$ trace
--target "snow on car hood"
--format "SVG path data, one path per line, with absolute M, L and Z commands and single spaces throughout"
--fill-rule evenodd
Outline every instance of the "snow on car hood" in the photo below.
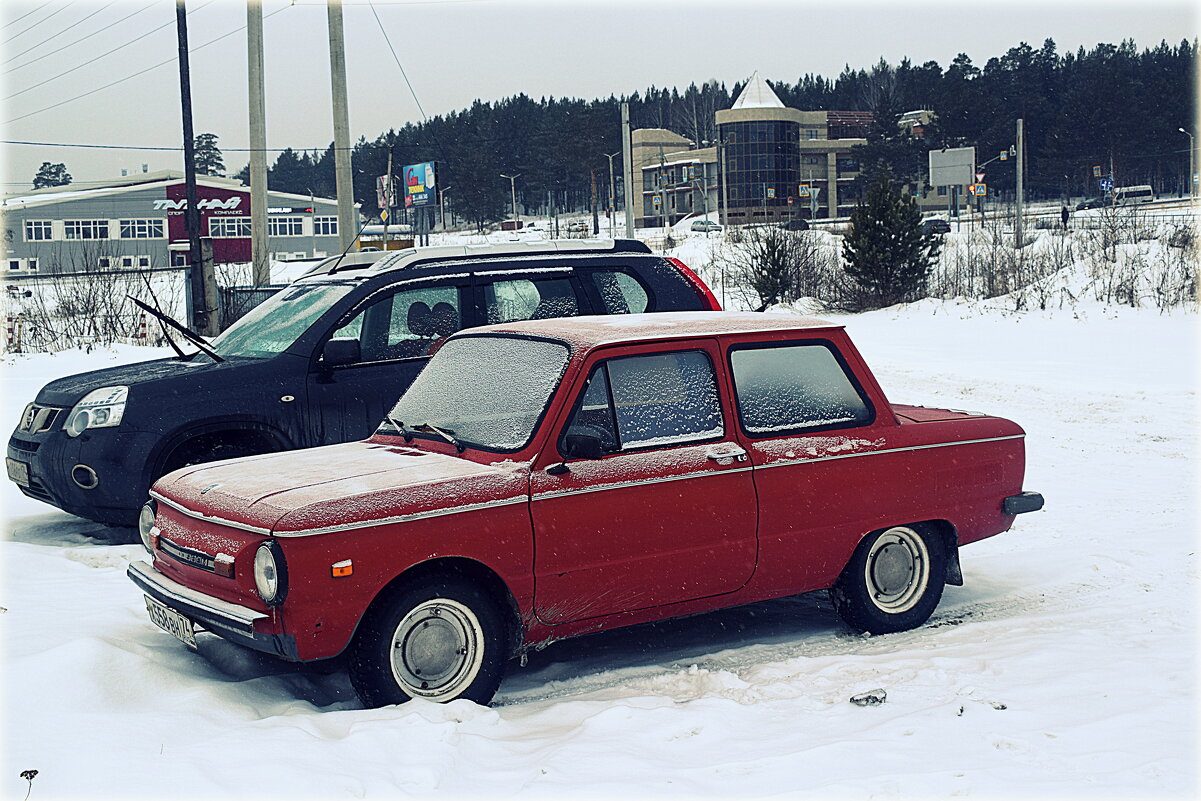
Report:
M 491 465 L 407 447 L 396 447 L 370 442 L 357 442 L 244 458 L 183 468 L 160 479 L 153 488 L 163 498 L 201 515 L 267 530 L 281 536 L 316 533 L 328 529 L 356 528 L 407 516 L 447 512 L 487 504 L 524 501 L 528 492 L 528 464 L 507 462 Z

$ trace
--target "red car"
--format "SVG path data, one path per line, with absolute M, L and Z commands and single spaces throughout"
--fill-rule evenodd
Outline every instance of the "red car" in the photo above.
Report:
M 881 634 L 920 626 L 938 605 L 945 583 L 962 584 L 958 547 L 1009 529 L 1016 514 L 1041 508 L 1042 496 L 1023 491 L 1024 431 L 1011 421 L 976 413 L 890 404 L 841 326 L 792 316 L 698 312 L 527 321 L 465 330 L 449 338 L 371 438 L 364 441 L 183 468 L 156 482 L 139 526 L 153 562 L 131 564 L 128 575 L 144 590 L 151 620 L 194 647 L 197 628 L 288 660 L 309 661 L 345 654 L 352 683 L 366 706 L 416 698 L 489 702 L 509 658 L 560 638 L 826 588 L 843 619 L 855 629 Z

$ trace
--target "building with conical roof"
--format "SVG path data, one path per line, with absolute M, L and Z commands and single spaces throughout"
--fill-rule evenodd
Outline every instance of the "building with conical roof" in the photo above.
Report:
M 636 214 L 640 226 L 670 225 L 690 215 L 708 213 L 725 224 L 734 225 L 785 221 L 791 218 L 834 217 L 849 215 L 855 200 L 850 186 L 860 170 L 850 148 L 866 143 L 866 132 L 872 121 L 871 112 L 845 111 L 804 111 L 787 107 L 766 81 L 756 71 L 741 89 L 730 108 L 716 111 L 717 141 L 694 143 L 666 129 L 642 129 L 632 133 L 634 175 L 641 173 L 642 203 Z

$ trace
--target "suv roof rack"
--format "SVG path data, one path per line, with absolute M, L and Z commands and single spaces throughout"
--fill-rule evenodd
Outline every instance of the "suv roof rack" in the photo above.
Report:
M 476 259 L 551 253 L 594 253 L 601 252 L 650 254 L 651 250 L 645 243 L 634 239 L 581 239 L 577 240 L 544 240 L 532 242 L 516 242 L 423 247 L 394 251 L 362 251 L 328 258 L 303 274 L 302 278 L 354 270 L 361 275 L 373 275 L 429 263 L 467 258 Z

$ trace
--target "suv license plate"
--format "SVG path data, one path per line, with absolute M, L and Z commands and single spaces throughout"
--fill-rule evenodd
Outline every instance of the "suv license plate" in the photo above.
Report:
M 174 636 L 190 648 L 197 649 L 197 645 L 192 621 L 149 596 L 145 596 L 146 607 L 150 618 L 154 623 L 165 631 Z
M 30 471 L 29 464 L 6 457 L 6 466 L 8 478 L 16 484 L 26 487 L 30 487 Z

